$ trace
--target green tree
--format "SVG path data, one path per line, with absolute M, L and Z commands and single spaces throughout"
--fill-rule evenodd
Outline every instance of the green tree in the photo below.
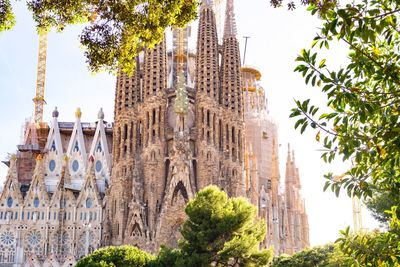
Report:
M 256 207 L 243 198 L 229 198 L 226 193 L 222 191 L 215 186 L 209 186 L 199 191 L 195 198 L 190 201 L 185 209 L 188 219 L 183 225 L 181 232 L 184 239 L 180 244 L 183 260 L 179 263 L 183 266 L 212 266 L 265 266 L 269 261 L 271 257 L 271 250 L 259 250 L 260 242 L 265 238 L 266 228 L 265 222 L 257 219 Z
M 102 248 L 97 250 L 91 254 L 83 258 L 77 262 L 76 267 L 142 267 L 149 266 L 148 264 L 153 261 L 155 257 L 135 247 L 131 246 L 121 246 L 119 247 L 110 247 Z
M 306 84 L 319 87 L 327 97 L 328 112 L 321 114 L 318 107 L 310 103 L 310 99 L 303 101 L 296 101 L 298 107 L 292 110 L 291 117 L 300 117 L 295 124 L 296 128 L 300 127 L 302 133 L 309 125 L 316 130 L 316 139 L 321 141 L 325 151 L 322 156 L 325 161 L 330 162 L 340 155 L 343 160 L 351 160 L 352 166 L 346 173 L 338 177 L 328 174 L 325 189 L 329 187 L 338 194 L 341 188 L 345 188 L 349 194 L 369 196 L 378 190 L 389 191 L 398 195 L 400 188 L 400 134 L 399 116 L 400 106 L 399 90 L 400 82 L 400 56 L 398 50 L 400 42 L 398 25 L 400 13 L 399 2 L 390 0 L 370 1 L 363 1 L 332 9 L 320 15 L 323 25 L 314 39 L 311 49 L 304 49 L 297 59 L 300 63 L 295 70 L 304 76 Z M 329 43 L 336 41 L 349 48 L 349 63 L 344 67 L 334 70 L 328 67 L 328 61 L 320 58 L 316 49 L 329 49 Z M 319 9 L 312 4 L 309 9 L 315 15 Z
M 392 217 L 390 223 L 389 230 L 385 232 L 373 231 L 375 232 L 360 233 L 354 234 L 350 233 L 349 228 L 341 232 L 341 237 L 336 241 L 343 253 L 353 260 L 353 266 L 376 266 L 385 267 L 400 266 L 400 222 L 397 217 L 395 207 L 391 211 Z
M 370 198 L 365 201 L 366 207 L 372 212 L 372 216 L 379 222 L 384 224 L 388 224 L 390 221 L 391 217 L 390 213 L 387 212 L 390 211 L 392 207 L 396 206 L 400 206 L 400 195 L 396 194 L 391 194 L 390 192 L 384 191 L 382 192 L 378 192 L 375 194 Z M 397 215 L 399 218 L 400 214 L 400 210 L 397 210 Z
M 383 206 L 380 197 L 384 199 L 388 196 L 398 196 L 400 192 L 400 112 L 400 56 L 398 48 L 400 44 L 399 32 L 400 10 L 400 2 L 391 0 L 370 1 L 364 0 L 333 8 L 319 15 L 323 23 L 309 50 L 305 48 L 297 58 L 300 63 L 295 70 L 303 75 L 305 83 L 319 88 L 326 95 L 328 111 L 321 114 L 320 107 L 312 104 L 310 99 L 296 102 L 297 107 L 292 110 L 291 116 L 299 118 L 294 125 L 303 133 L 308 126 L 315 129 L 317 141 L 323 140 L 322 145 L 324 149 L 322 156 L 326 162 L 331 162 L 339 155 L 344 161 L 351 160 L 350 170 L 336 177 L 332 173 L 326 174 L 325 190 L 329 188 L 338 195 L 341 189 L 346 190 L 348 194 L 371 198 L 372 203 L 376 202 L 379 213 L 399 202 Z M 395 207 L 390 207 L 392 212 L 388 231 L 352 235 L 348 229 L 342 232 L 342 237 L 337 241 L 343 253 L 354 259 L 354 266 L 399 266 L 399 224 Z M 348 64 L 335 70 L 329 67 L 329 62 L 319 56 L 318 50 L 328 49 L 333 41 L 348 47 Z M 318 8 L 312 4 L 309 9 L 312 14 L 318 14 Z
M 90 0 L 28 0 L 27 4 L 32 13 L 40 33 L 45 32 L 52 28 L 62 31 L 68 24 L 86 23 L 80 38 L 81 43 L 85 49 L 85 54 L 90 70 L 97 72 L 102 70 L 115 71 L 120 68 L 127 73 L 132 73 L 136 56 L 146 47 L 153 47 L 164 38 L 164 32 L 167 27 L 182 27 L 196 18 L 198 2 L 197 0 L 171 0 L 167 1 L 151 0 L 113 1 Z M 9 0 L 0 0 L 0 31 L 10 29 L 14 22 L 14 18 Z
M 350 266 L 351 259 L 345 256 L 338 247 L 337 245 L 329 244 L 327 245 L 303 250 L 292 255 L 282 255 L 274 258 L 271 267 L 311 267 L 317 266 L 332 267 L 344 267 Z
M 9 0 L 0 0 L 0 32 L 11 29 L 14 26 L 15 22 L 15 18 L 13 13 L 12 10 L 11 4 Z

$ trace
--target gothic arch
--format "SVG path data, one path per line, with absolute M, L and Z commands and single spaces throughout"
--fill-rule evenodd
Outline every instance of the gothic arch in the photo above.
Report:
M 173 205 L 177 202 L 179 195 L 180 194 L 183 198 L 185 202 L 188 202 L 189 199 L 186 187 L 185 186 L 182 181 L 179 181 L 177 185 L 175 187 L 173 192 L 171 201 L 171 205 Z
M 138 223 L 136 221 L 134 225 L 132 228 L 130 235 L 133 238 L 141 238 L 142 236 L 142 231 Z

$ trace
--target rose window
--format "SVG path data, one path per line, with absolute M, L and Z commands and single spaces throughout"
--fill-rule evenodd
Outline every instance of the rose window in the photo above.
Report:
M 26 253 L 29 254 L 35 254 L 38 256 L 40 256 L 43 252 L 41 244 L 42 239 L 42 235 L 38 230 L 34 230 L 30 232 L 29 232 L 26 238 L 27 242 L 27 244 L 25 248 Z
M 86 255 L 86 250 L 89 253 L 93 252 L 95 249 L 95 237 L 93 232 L 92 231 L 86 232 L 86 231 L 82 233 L 79 238 L 78 249 L 77 247 L 78 257 L 80 258 Z
M 14 234 L 10 231 L 8 230 L 4 232 L 0 235 L 0 240 L 2 244 L 4 244 L 8 246 L 14 244 L 15 240 Z
M 15 262 L 16 245 L 15 247 L 16 242 L 14 234 L 8 229 L 6 231 L 0 234 L 0 263 L 3 264 L 10 264 L 11 267 Z
M 62 232 L 58 231 L 53 237 L 52 245 L 53 249 L 53 253 L 55 253 L 61 260 L 62 258 L 62 256 L 64 256 L 70 253 L 71 241 L 68 233 L 64 231 L 65 232 Z

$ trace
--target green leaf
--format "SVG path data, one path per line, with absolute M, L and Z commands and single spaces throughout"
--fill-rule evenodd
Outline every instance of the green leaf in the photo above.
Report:
M 326 66 L 325 64 L 326 60 L 327 59 L 322 59 L 320 63 L 319 64 L 319 68 L 322 68 Z

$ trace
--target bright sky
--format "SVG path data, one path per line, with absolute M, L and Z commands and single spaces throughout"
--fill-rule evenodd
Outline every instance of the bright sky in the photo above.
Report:
M 270 7 L 268 0 L 236 0 L 235 4 L 238 31 L 242 52 L 244 47 L 242 36 L 250 36 L 245 63 L 256 67 L 263 73 L 262 84 L 268 97 L 270 113 L 279 122 L 279 141 L 281 145 L 280 159 L 281 163 L 281 181 L 285 177 L 284 169 L 288 141 L 296 152 L 296 161 L 299 168 L 303 188 L 302 193 L 306 201 L 306 206 L 309 217 L 311 246 L 335 241 L 339 235 L 339 230 L 352 225 L 352 217 L 351 200 L 342 192 L 341 198 L 336 198 L 333 193 L 321 191 L 325 182 L 323 175 L 329 171 L 340 174 L 345 168 L 344 164 L 326 165 L 320 158 L 319 145 L 315 140 L 315 133 L 309 130 L 301 136 L 293 127 L 295 120 L 289 119 L 290 109 L 294 107 L 294 99 L 306 99 L 312 97 L 318 105 L 324 105 L 325 99 L 316 88 L 307 87 L 300 74 L 292 72 L 296 65 L 295 58 L 302 48 L 308 48 L 321 22 L 307 12 L 301 7 L 294 11 L 288 11 L 284 8 L 276 9 Z M 91 122 L 95 121 L 100 107 L 104 109 L 106 120 L 112 121 L 114 100 L 115 78 L 105 73 L 94 75 L 88 72 L 78 37 L 81 27 L 75 26 L 67 28 L 63 33 L 50 33 L 48 43 L 48 49 L 45 98 L 47 102 L 45 109 L 45 121 L 50 122 L 52 109 L 57 106 L 60 113 L 59 121 L 74 121 L 74 112 L 77 107 L 81 107 L 83 113 L 82 120 Z M 22 126 L 26 118 L 33 114 L 33 99 L 35 91 L 38 40 L 31 17 L 25 6 L 24 1 L 13 1 L 18 23 L 12 31 L 0 33 L 0 160 L 6 159 L 7 153 L 16 151 L 16 146 L 20 141 Z M 338 66 L 346 60 L 344 49 L 339 46 L 328 51 L 332 54 L 327 63 Z M 367 215 L 365 210 L 363 217 L 364 227 L 375 228 L 377 224 Z M 0 182 L 5 180 L 7 168 L 1 163 L 0 168 Z

